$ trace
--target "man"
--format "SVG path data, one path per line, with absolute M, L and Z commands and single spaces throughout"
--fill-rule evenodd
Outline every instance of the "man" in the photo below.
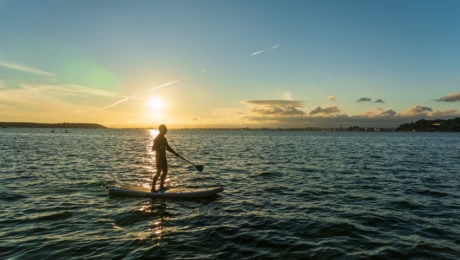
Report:
M 166 178 L 168 172 L 168 168 L 166 154 L 166 150 L 170 152 L 179 157 L 181 156 L 172 149 L 169 145 L 165 136 L 167 132 L 167 129 L 165 125 L 159 125 L 159 134 L 154 138 L 152 149 L 155 153 L 156 165 L 157 171 L 153 179 L 153 183 L 152 185 L 151 192 L 157 192 L 155 189 L 156 183 L 160 176 L 160 186 L 158 192 L 160 193 L 164 193 L 165 189 L 164 188 L 164 182 Z

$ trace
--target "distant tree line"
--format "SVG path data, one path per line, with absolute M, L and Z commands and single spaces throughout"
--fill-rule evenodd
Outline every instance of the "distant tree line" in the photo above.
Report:
M 0 127 L 4 128 L 8 127 L 27 128 L 94 128 L 98 129 L 107 128 L 104 126 L 99 124 L 89 123 L 39 123 L 19 122 L 0 122 Z
M 460 117 L 457 118 L 444 120 L 440 119 L 436 120 L 426 120 L 424 119 L 413 122 L 400 125 L 396 130 L 399 131 L 439 131 L 460 132 Z

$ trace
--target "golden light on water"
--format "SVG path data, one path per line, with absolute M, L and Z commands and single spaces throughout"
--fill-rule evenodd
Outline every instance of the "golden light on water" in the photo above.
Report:
M 149 136 L 149 140 L 146 145 L 146 150 L 148 155 L 152 156 L 151 158 L 152 162 L 151 160 L 152 165 L 155 165 L 155 157 L 153 156 L 154 152 L 152 151 L 153 141 L 154 139 L 159 133 L 158 129 L 150 129 L 148 130 Z M 149 171 L 149 172 L 153 172 L 154 169 L 150 168 Z
M 150 138 L 152 138 L 152 140 L 158 135 L 159 131 L 158 129 L 149 129 Z
M 156 246 L 159 246 L 162 240 L 166 236 L 166 231 L 163 226 L 165 220 L 166 210 L 166 206 L 163 202 L 157 203 L 152 201 L 143 203 L 140 207 L 137 212 L 138 212 L 146 217 L 146 219 L 150 219 L 145 229 L 146 230 L 134 232 L 134 236 L 139 240 L 146 240 L 148 239 L 153 240 Z

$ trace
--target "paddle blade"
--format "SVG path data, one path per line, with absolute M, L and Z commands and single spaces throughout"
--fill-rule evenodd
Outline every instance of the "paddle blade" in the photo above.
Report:
M 196 169 L 200 172 L 202 172 L 204 168 L 204 166 L 202 165 L 195 165 Z

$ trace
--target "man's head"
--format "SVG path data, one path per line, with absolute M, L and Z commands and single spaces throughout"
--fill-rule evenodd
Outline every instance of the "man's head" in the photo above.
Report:
M 165 134 L 167 133 L 167 129 L 165 125 L 163 124 L 158 127 L 160 128 L 158 128 L 160 133 L 164 135 Z

